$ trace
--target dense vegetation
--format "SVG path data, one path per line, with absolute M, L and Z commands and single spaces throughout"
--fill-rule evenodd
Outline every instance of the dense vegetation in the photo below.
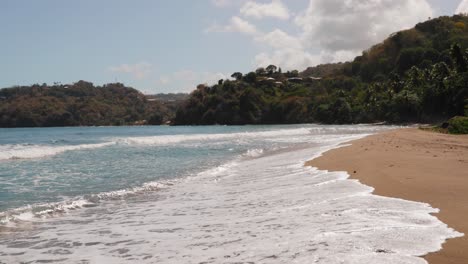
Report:
M 200 85 L 190 94 L 162 94 L 146 96 L 134 89 L 119 83 L 96 86 L 89 82 L 81 81 L 71 85 L 37 85 L 0 89 L 0 127 L 72 126 L 161 124 L 170 120 L 176 125 L 250 124 L 327 123 L 365 123 L 386 121 L 394 123 L 411 122 L 440 122 L 455 116 L 466 116 L 468 112 L 468 50 L 468 16 L 458 15 L 452 17 L 442 17 L 418 24 L 414 28 L 393 34 L 383 42 L 365 51 L 351 62 L 321 65 L 309 68 L 302 72 L 296 70 L 284 72 L 274 64 L 246 74 L 238 72 L 232 74 L 232 80 L 220 80 L 215 86 Z
M 455 116 L 447 121 L 442 123 L 430 126 L 421 126 L 420 128 L 421 130 L 430 131 L 449 134 L 468 134 L 468 116 Z
M 58 84 L 50 86 L 46 84 L 0 89 L 0 127 L 84 126 L 113 125 L 156 124 L 161 124 L 170 111 L 156 101 L 149 101 L 143 94 L 136 90 L 119 83 L 107 84 L 103 86 L 95 86 L 91 83 L 83 81 L 70 85 L 62 85 Z
M 189 94 L 185 93 L 166 93 L 168 94 L 158 93 L 160 94 L 150 95 L 146 95 L 148 101 L 153 102 L 157 101 L 162 107 L 160 108 L 164 109 L 163 113 L 163 117 L 164 123 L 169 124 L 175 117 L 175 115 L 176 111 L 181 104 L 189 97 Z
M 447 131 L 452 134 L 468 134 L 468 117 L 467 117 L 458 116 L 451 119 L 447 122 Z
M 152 99 L 157 100 L 160 102 L 180 102 L 186 100 L 189 96 L 189 94 L 185 93 L 169 93 L 163 94 L 165 93 L 161 93 L 157 94 L 151 95 L 146 95 L 147 98 L 151 100 Z
M 285 72 L 273 65 L 244 74 L 237 72 L 232 75 L 235 80 L 221 80 L 214 86 L 199 85 L 189 98 L 178 110 L 174 120 L 176 124 L 194 125 L 217 124 L 256 124 L 320 122 L 325 123 L 361 123 L 385 121 L 392 122 L 433 122 L 450 118 L 456 115 L 466 115 L 468 103 L 468 56 L 464 48 L 468 48 L 468 16 L 458 15 L 451 17 L 442 17 L 418 24 L 412 29 L 399 32 L 392 35 L 385 41 L 365 51 L 352 62 L 326 65 L 310 68 L 303 72 L 293 71 Z

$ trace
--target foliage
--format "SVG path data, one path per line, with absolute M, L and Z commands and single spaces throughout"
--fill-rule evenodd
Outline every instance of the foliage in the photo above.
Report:
M 91 82 L 80 81 L 71 85 L 55 84 L 51 86 L 44 84 L 0 89 L 0 127 L 22 127 L 77 126 L 116 125 L 147 124 L 160 124 L 164 121 L 165 110 L 163 106 L 157 102 L 149 102 L 144 95 L 135 89 L 127 87 L 119 83 L 108 84 L 101 86 L 94 86 Z
M 330 77 L 339 73 L 342 72 L 345 67 L 349 67 L 350 63 L 346 63 L 335 63 L 323 64 L 316 66 L 312 67 L 308 67 L 307 69 L 300 73 L 301 78 L 302 77 L 311 77 L 309 76 L 318 77 Z
M 136 90 L 118 83 L 99 86 L 83 81 L 70 85 L 37 85 L 0 89 L 0 127 L 68 126 L 91 125 L 159 124 L 170 120 L 179 125 L 199 125 L 222 124 L 234 125 L 249 124 L 282 124 L 315 122 L 333 124 L 381 122 L 434 122 L 468 114 L 468 54 L 465 49 L 468 45 L 468 16 L 456 15 L 451 17 L 441 17 L 417 24 L 414 28 L 392 34 L 389 38 L 365 51 L 351 62 L 321 65 L 309 68 L 302 72 L 294 70 L 284 72 L 274 64 L 245 74 L 238 72 L 232 73 L 233 80 L 221 80 L 213 86 L 200 85 L 189 95 L 165 95 L 145 96 Z M 457 118 L 456 127 L 460 124 Z
M 468 117 L 464 116 L 456 116 L 458 117 L 454 117 L 448 121 L 448 129 L 449 133 L 454 134 L 468 134 Z
M 442 62 L 451 63 L 450 54 L 451 47 L 454 43 L 458 43 L 462 47 L 468 47 L 468 29 L 461 25 L 468 23 L 468 17 L 461 15 L 457 15 L 452 17 L 441 17 L 417 24 L 414 28 L 392 34 L 390 37 L 383 42 L 374 46 L 355 59 L 348 68 L 347 74 L 360 77 L 363 81 L 370 82 L 374 81 L 377 76 L 389 77 L 393 73 L 403 74 L 412 67 L 416 66 L 423 69 L 435 63 Z
M 468 47 L 468 30 L 464 25 L 468 23 L 468 16 L 457 15 L 452 17 L 442 17 L 418 24 L 412 29 L 395 33 L 383 42 L 365 51 L 351 62 L 335 64 L 329 64 L 312 67 L 301 73 L 295 71 L 281 72 L 277 66 L 273 65 L 245 74 L 237 72 L 232 75 L 235 80 L 226 80 L 210 87 L 203 86 L 191 93 L 189 99 L 179 107 L 174 120 L 176 124 L 184 125 L 230 124 L 277 124 L 317 122 L 326 123 L 362 123 L 386 121 L 399 123 L 404 122 L 432 122 L 449 118 L 456 115 L 464 115 L 468 108 L 468 58 L 464 48 Z

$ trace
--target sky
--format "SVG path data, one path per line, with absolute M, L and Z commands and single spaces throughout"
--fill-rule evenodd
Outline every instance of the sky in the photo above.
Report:
M 273 64 L 280 66 L 284 70 L 303 69 L 322 63 L 345 61 L 350 60 L 371 46 L 383 40 L 395 31 L 413 27 L 417 23 L 429 18 L 458 13 L 468 13 L 468 0 L 227 0 L 83 0 L 77 1 L 55 0 L 0 0 L 0 87 L 58 82 L 65 84 L 83 80 L 90 81 L 98 85 L 114 82 L 121 82 L 147 94 L 189 92 L 201 83 L 213 83 L 220 79 L 229 78 L 234 71 L 246 72 Z

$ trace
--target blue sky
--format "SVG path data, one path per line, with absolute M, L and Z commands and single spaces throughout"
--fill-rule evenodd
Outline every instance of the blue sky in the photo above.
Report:
M 86 0 L 74 1 L 52 0 L 1 0 L 0 5 L 0 87 L 38 83 L 70 83 L 80 80 L 87 80 L 98 84 L 119 81 L 147 93 L 172 92 L 188 92 L 198 84 L 228 77 L 234 71 L 246 72 L 265 64 L 274 63 L 286 69 L 301 69 L 323 62 L 347 60 L 394 31 L 414 25 L 430 16 L 449 15 L 454 14 L 461 0 L 383 0 L 381 6 L 351 0 L 354 4 L 343 7 L 342 1 L 334 0 L 200 0 L 194 1 L 184 0 Z M 344 13 L 351 14 L 348 22 L 342 19 Z M 355 32 L 366 32 L 365 36 Z

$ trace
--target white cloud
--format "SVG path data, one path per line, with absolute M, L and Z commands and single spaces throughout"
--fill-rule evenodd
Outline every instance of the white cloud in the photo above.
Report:
M 279 65 L 285 69 L 301 69 L 321 63 L 347 61 L 351 60 L 365 49 L 382 41 L 393 32 L 414 26 L 415 24 L 432 16 L 433 12 L 426 0 L 310 0 L 308 8 L 301 14 L 295 18 L 295 23 L 301 31 L 297 36 L 293 36 L 283 31 L 276 29 L 269 33 L 256 37 L 255 42 L 265 45 L 262 52 L 256 56 L 255 61 L 256 66 L 263 66 L 271 63 Z
M 227 79 L 229 75 L 219 72 L 208 72 L 210 71 L 199 72 L 191 70 L 182 70 L 166 75 L 160 77 L 160 78 L 156 83 L 157 85 L 166 87 L 173 88 L 172 90 L 179 92 L 189 92 L 194 90 L 198 84 L 203 84 L 212 85 L 216 83 L 221 79 Z
M 279 0 L 272 0 L 272 3 L 258 3 L 254 1 L 250 1 L 246 3 L 241 7 L 240 12 L 243 15 L 247 17 L 252 17 L 257 19 L 261 19 L 265 17 L 271 17 L 280 19 L 285 20 L 289 19 L 290 16 L 288 8 Z
M 343 62 L 352 61 L 355 57 L 361 53 L 362 53 L 362 50 L 356 51 L 358 50 L 340 50 L 332 52 L 322 51 L 321 56 L 321 63 L 332 63 Z
M 468 13 L 468 0 L 462 0 L 457 8 L 455 13 L 457 14 L 464 13 L 464 14 Z
M 392 33 L 403 29 L 412 27 L 417 23 L 432 17 L 434 12 L 427 0 L 308 0 L 308 6 L 300 14 L 295 17 L 291 26 L 296 27 L 296 33 L 292 34 L 280 29 L 275 29 L 267 33 L 263 33 L 252 24 L 238 17 L 233 17 L 228 25 L 223 27 L 216 26 L 207 31 L 230 32 L 238 32 L 249 34 L 260 48 L 260 52 L 254 59 L 255 66 L 265 66 L 269 64 L 275 64 L 286 70 L 301 69 L 321 63 L 349 61 L 366 49 L 382 41 Z M 244 4 L 239 11 L 242 16 L 255 18 L 274 17 L 288 20 L 290 14 L 286 6 L 279 0 L 272 0 L 267 3 L 261 3 L 250 1 Z
M 269 53 L 264 52 L 259 54 L 255 56 L 254 62 L 256 67 L 265 67 L 271 64 L 279 66 L 284 70 L 300 69 L 299 70 L 307 68 L 309 66 L 319 64 L 321 61 L 321 56 L 319 55 L 312 54 L 304 50 L 290 49 L 280 49 Z
M 305 50 L 301 39 L 290 35 L 280 29 L 276 29 L 268 33 L 263 34 L 255 38 L 255 40 L 258 44 L 263 45 L 263 50 L 271 50 L 268 52 L 263 52 L 257 55 L 254 62 L 256 67 L 264 67 L 271 64 L 278 65 L 286 69 L 295 69 L 299 67 L 305 67 L 319 63 L 319 56 L 311 54 Z
M 328 51 L 360 51 L 385 39 L 390 34 L 396 31 L 414 26 L 418 22 L 425 20 L 433 15 L 433 11 L 427 0 L 344 0 L 310 0 L 309 6 L 306 11 L 295 19 L 296 24 L 302 28 L 305 41 L 310 44 L 315 45 L 318 40 L 320 46 Z
M 269 45 L 271 47 L 281 49 L 285 48 L 302 49 L 303 47 L 301 40 L 296 37 L 291 36 L 285 32 L 279 29 L 276 29 L 271 32 L 262 35 L 257 37 L 255 40 L 260 43 L 263 44 Z
M 147 75 L 151 73 L 153 68 L 152 64 L 145 62 L 139 62 L 141 63 L 131 64 L 123 64 L 116 66 L 112 66 L 107 69 L 112 72 L 129 74 L 133 76 L 134 78 L 139 80 L 144 79 Z
M 207 32 L 236 32 L 245 34 L 250 35 L 255 35 L 257 32 L 257 28 L 253 25 L 251 24 L 247 21 L 237 16 L 233 16 L 230 21 L 228 25 L 221 26 L 216 24 L 211 26 L 204 31 Z

